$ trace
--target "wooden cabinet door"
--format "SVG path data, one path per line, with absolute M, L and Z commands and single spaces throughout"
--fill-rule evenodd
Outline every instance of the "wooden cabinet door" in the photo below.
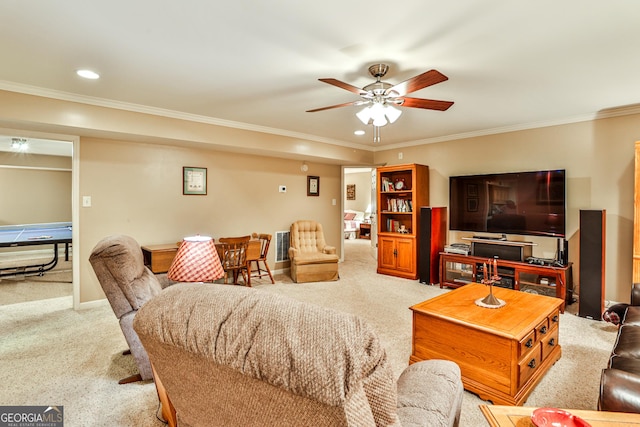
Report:
M 415 263 L 414 239 L 406 238 L 397 238 L 396 241 L 396 270 L 409 273 L 415 273 L 416 270 Z
M 390 237 L 379 237 L 378 241 L 379 249 L 378 260 L 379 268 L 388 269 L 395 269 L 396 265 L 396 258 L 395 254 L 396 250 L 395 239 Z

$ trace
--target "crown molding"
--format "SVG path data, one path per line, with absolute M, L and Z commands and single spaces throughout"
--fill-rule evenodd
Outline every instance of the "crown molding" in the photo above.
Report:
M 602 110 L 598 112 L 575 116 L 561 119 L 526 123 L 502 127 L 481 130 L 464 133 L 455 134 L 400 143 L 377 148 L 374 149 L 375 152 L 435 143 L 499 134 L 526 130 L 563 125 L 581 122 L 636 114 L 640 114 L 640 104 L 630 105 Z
M 7 81 L 0 81 L 0 90 L 3 90 L 65 101 L 74 102 L 95 106 L 122 110 L 182 120 L 250 131 L 306 140 L 367 151 L 373 151 L 373 147 L 368 147 L 344 141 L 280 129 L 239 122 L 182 112 L 137 104 L 77 94 Z
M 102 107 L 109 108 L 207 124 L 281 136 L 352 148 L 365 151 L 379 152 L 388 150 L 476 137 L 548 127 L 635 114 L 640 114 L 640 104 L 636 104 L 602 110 L 598 112 L 554 120 L 533 122 L 448 135 L 381 146 L 365 146 L 344 141 L 280 129 L 182 112 L 137 104 L 94 97 L 0 80 L 0 90 L 15 92 Z

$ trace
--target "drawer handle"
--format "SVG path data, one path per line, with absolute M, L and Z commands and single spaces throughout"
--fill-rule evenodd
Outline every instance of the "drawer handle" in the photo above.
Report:
M 531 368 L 535 368 L 536 366 L 536 361 L 535 359 L 531 359 L 531 360 L 528 364 L 529 367 Z
M 547 332 L 547 326 L 543 326 L 540 330 L 541 335 L 542 334 L 546 334 Z
M 554 346 L 555 344 L 555 338 L 551 338 L 549 341 L 549 346 Z
M 533 340 L 531 338 L 526 342 L 525 346 L 528 348 L 531 348 L 533 345 Z
M 559 319 L 558 315 L 554 315 L 552 319 L 552 323 L 553 322 L 557 323 L 559 320 Z

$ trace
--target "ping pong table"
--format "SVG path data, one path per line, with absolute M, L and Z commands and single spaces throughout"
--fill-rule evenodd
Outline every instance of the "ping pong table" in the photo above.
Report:
M 71 222 L 59 222 L 55 223 L 51 223 L 20 225 L 0 226 L 0 248 L 7 247 L 29 246 L 42 245 L 53 245 L 54 252 L 53 259 L 47 262 L 0 268 L 0 277 L 22 274 L 37 274 L 42 276 L 45 272 L 54 268 L 58 262 L 58 244 L 65 244 L 65 261 L 69 261 L 69 246 L 72 242 L 72 226 Z

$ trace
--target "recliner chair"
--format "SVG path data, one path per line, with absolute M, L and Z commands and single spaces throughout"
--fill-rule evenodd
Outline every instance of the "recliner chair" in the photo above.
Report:
M 160 293 L 163 289 L 156 277 L 144 264 L 142 251 L 140 246 L 136 240 L 129 236 L 121 235 L 114 235 L 103 239 L 93 248 L 89 260 L 119 323 L 128 345 L 129 350 L 135 359 L 139 373 L 119 381 L 120 384 L 152 379 L 153 377 L 149 360 L 146 352 L 133 328 L 133 319 L 139 309 L 152 298 Z
M 302 220 L 292 223 L 290 230 L 290 241 L 289 256 L 291 264 L 290 270 L 293 281 L 298 283 L 305 282 L 330 281 L 338 280 L 339 276 L 338 271 L 338 258 L 335 247 L 327 245 L 324 237 L 322 225 L 316 221 L 308 220 Z

